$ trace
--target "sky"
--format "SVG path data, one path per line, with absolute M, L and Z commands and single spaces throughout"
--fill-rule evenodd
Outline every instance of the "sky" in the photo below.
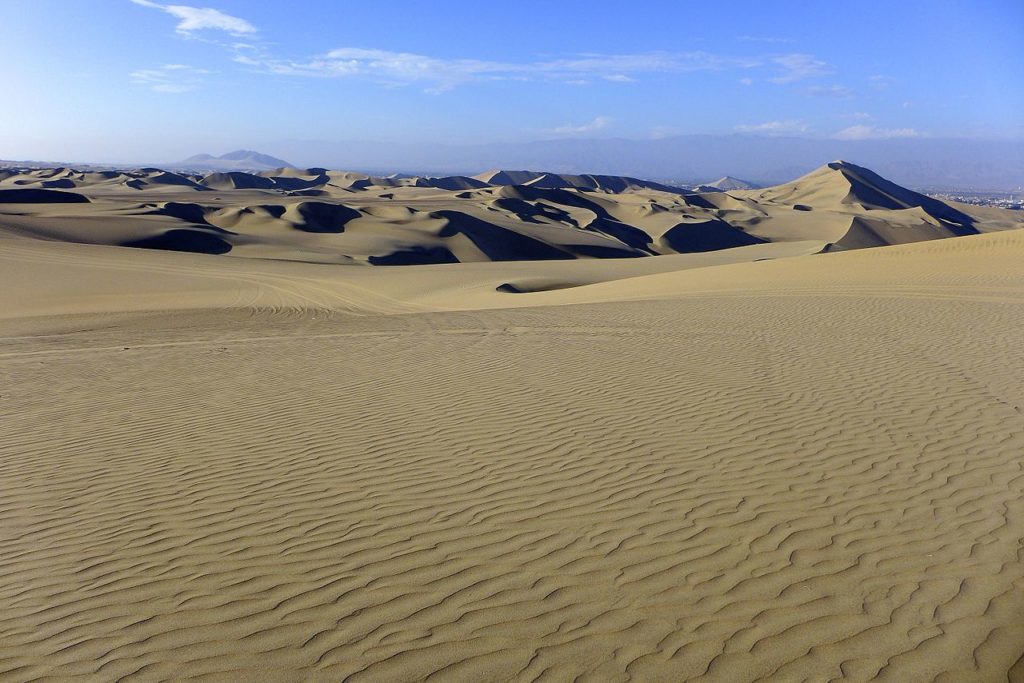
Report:
M 1 0 L 0 39 L 6 56 L 0 79 L 5 104 L 0 115 L 0 158 L 112 162 L 173 161 L 201 152 L 218 154 L 242 147 L 287 156 L 289 140 L 472 144 L 574 138 L 654 139 L 687 134 L 743 134 L 855 140 L 919 138 L 1024 139 L 1024 4 L 1023 0 L 806 2 L 773 1 L 712 3 L 680 0 L 617 2 L 526 0 L 517 3 L 321 0 L 258 2 L 251 0 L 30 0 Z

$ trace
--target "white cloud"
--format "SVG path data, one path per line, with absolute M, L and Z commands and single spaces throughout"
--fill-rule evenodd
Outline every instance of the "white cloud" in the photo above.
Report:
M 836 132 L 832 137 L 842 140 L 856 140 L 922 137 L 923 133 L 911 128 L 886 129 L 864 124 L 858 124 Z
M 151 86 L 151 89 L 156 92 L 172 94 L 179 94 L 195 90 L 195 86 L 184 84 L 164 83 L 160 83 Z
M 832 74 L 833 70 L 827 62 L 818 59 L 811 55 L 799 53 L 794 53 L 772 57 L 771 62 L 782 69 L 782 74 L 770 80 L 774 83 L 781 84 L 787 84 L 803 79 Z
M 258 31 L 253 25 L 244 19 L 226 14 L 216 9 L 195 7 L 182 5 L 164 5 L 148 0 L 131 0 L 134 4 L 162 11 L 178 19 L 176 30 L 179 34 L 190 35 L 193 31 L 208 30 L 224 31 L 236 36 L 253 34 Z
M 885 75 L 877 74 L 869 77 L 869 82 L 873 88 L 880 90 L 888 89 L 893 83 L 893 79 Z
M 807 94 L 818 97 L 841 99 L 852 99 L 856 94 L 854 90 L 842 85 L 835 84 L 831 85 L 818 85 L 807 88 Z
M 789 39 L 770 36 L 739 35 L 736 40 L 747 42 L 768 43 L 777 44 L 792 43 L 793 41 Z
M 757 133 L 769 135 L 786 135 L 809 132 L 811 129 L 809 125 L 802 121 L 798 120 L 777 120 L 756 124 L 742 124 L 735 127 L 736 131 L 744 133 Z
M 729 57 L 702 52 L 668 53 L 664 52 L 620 55 L 588 54 L 553 60 L 518 63 L 473 59 L 437 58 L 419 54 L 347 47 L 335 49 L 305 62 L 270 59 L 260 59 L 261 66 L 272 73 L 301 76 L 364 79 L 390 85 L 421 84 L 436 92 L 446 90 L 468 82 L 494 80 L 551 80 L 567 83 L 578 83 L 592 78 L 618 82 L 629 82 L 637 75 L 648 73 L 682 73 L 756 67 L 764 63 L 757 58 Z
M 754 83 L 753 79 L 748 77 L 744 77 L 739 80 L 740 85 L 748 86 L 752 85 Z
M 557 135 L 569 136 L 574 135 L 579 135 L 597 131 L 607 127 L 613 120 L 606 116 L 598 116 L 591 121 L 580 125 L 567 125 L 554 128 L 550 132 Z
M 156 92 L 175 94 L 185 93 L 196 89 L 202 82 L 202 77 L 210 72 L 205 69 L 197 68 L 182 64 L 168 64 L 152 69 L 141 69 L 131 72 L 130 77 L 134 84 L 147 87 Z

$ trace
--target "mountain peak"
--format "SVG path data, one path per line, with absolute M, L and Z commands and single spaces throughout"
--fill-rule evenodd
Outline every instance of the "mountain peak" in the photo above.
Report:
M 707 187 L 714 188 L 725 191 L 732 190 L 742 190 L 759 189 L 761 186 L 754 183 L 727 175 L 713 182 L 704 184 L 703 187 Z
M 251 150 L 237 150 L 218 156 L 202 153 L 168 166 L 174 168 L 194 168 L 204 170 L 229 171 L 259 171 L 270 170 L 293 166 L 289 162 L 275 157 Z

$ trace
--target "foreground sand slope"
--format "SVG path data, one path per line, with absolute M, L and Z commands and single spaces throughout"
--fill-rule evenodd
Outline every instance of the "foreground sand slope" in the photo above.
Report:
M 188 311 L 117 313 L 101 280 L 82 279 L 80 315 L 0 320 L 0 678 L 15 681 L 54 679 L 344 680 L 817 681 L 1024 681 L 1024 389 L 1019 323 L 1024 319 L 1024 232 L 1014 231 L 896 247 L 618 277 L 566 289 L 517 294 L 493 291 L 494 272 L 478 278 L 477 310 L 384 314 L 451 304 L 461 293 L 443 268 L 414 270 L 419 292 L 387 279 L 360 281 L 369 303 L 333 305 L 332 291 L 353 299 L 351 285 L 324 280 L 324 304 L 251 309 L 211 287 L 203 305 L 236 307 Z M 221 258 L 158 253 L 190 260 L 196 274 L 167 274 L 191 297 L 198 282 L 222 282 Z M 53 277 L 54 262 L 19 278 Z M 485 308 L 512 301 L 536 303 L 523 309 Z M 2 288 L 5 307 L 21 296 Z
M 522 307 L 545 303 L 541 293 L 566 288 L 575 290 L 567 301 L 602 301 L 609 295 L 603 292 L 589 297 L 578 289 L 583 285 L 688 269 L 814 254 L 825 248 L 823 241 L 757 245 L 703 254 L 666 256 L 648 259 L 456 264 L 379 269 L 343 267 L 269 260 L 227 259 L 217 256 L 34 240 L 0 239 L 0 319 L 87 313 L 213 308 L 244 308 L 286 312 L 374 314 L 478 308 Z

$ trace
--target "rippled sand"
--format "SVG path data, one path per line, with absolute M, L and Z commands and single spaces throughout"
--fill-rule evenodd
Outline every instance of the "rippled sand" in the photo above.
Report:
M 549 292 L 502 294 L 495 285 L 554 278 L 551 264 L 465 265 L 353 271 L 331 277 L 319 266 L 5 239 L 0 265 L 0 679 L 197 680 L 549 681 L 1007 681 L 1024 680 L 1024 354 L 1024 232 L 1014 231 L 881 249 L 699 267 L 684 256 L 643 273 L 633 261 L 580 266 Z

